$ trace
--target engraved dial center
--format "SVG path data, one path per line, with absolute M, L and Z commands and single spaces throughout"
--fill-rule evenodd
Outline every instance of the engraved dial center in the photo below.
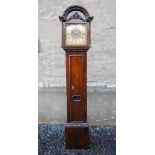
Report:
M 78 29 L 76 28 L 72 30 L 71 33 L 72 38 L 77 39 L 81 37 L 81 31 Z

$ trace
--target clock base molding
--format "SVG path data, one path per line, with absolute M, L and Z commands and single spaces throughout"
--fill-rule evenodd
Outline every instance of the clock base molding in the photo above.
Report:
M 66 149 L 88 149 L 89 147 L 89 127 L 88 123 L 66 123 L 65 126 L 65 141 Z

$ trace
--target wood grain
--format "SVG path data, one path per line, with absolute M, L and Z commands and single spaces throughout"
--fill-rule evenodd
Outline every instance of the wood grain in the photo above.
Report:
M 79 123 L 75 125 L 76 124 L 69 123 L 65 125 L 65 139 L 66 143 L 65 144 L 67 149 L 88 149 L 89 147 L 89 137 L 88 139 L 89 133 L 89 128 L 87 123 Z

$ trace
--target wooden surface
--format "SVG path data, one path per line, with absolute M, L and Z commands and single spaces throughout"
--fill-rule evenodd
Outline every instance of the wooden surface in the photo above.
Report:
M 87 53 L 85 52 L 66 52 L 66 73 L 67 91 L 67 118 L 68 122 L 86 122 L 87 120 L 87 83 L 86 85 L 87 81 Z M 80 101 L 76 102 L 73 100 L 73 96 L 76 96 L 74 95 L 79 95 L 80 97 Z
M 88 149 L 89 147 L 89 128 L 87 123 L 76 123 L 78 124 L 72 123 L 67 123 L 65 126 L 65 141 L 66 149 Z
M 88 130 L 89 128 L 87 123 L 87 52 L 81 52 L 69 51 L 67 52 L 66 53 L 66 73 L 67 93 L 67 125 L 65 125 L 65 138 L 66 148 L 69 149 L 86 149 L 89 147 L 88 134 Z M 79 101 L 74 100 L 74 96 L 78 96 Z

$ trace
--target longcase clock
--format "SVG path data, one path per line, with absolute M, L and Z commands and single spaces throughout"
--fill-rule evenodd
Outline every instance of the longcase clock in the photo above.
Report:
M 89 127 L 87 121 L 87 52 L 90 47 L 91 41 L 91 29 L 90 25 L 93 18 L 84 7 L 75 5 L 68 8 L 64 11 L 63 16 L 59 16 L 59 18 L 62 23 L 62 47 L 66 53 L 66 79 L 67 101 L 67 122 L 65 125 L 65 143 L 67 149 L 85 149 L 89 147 Z

